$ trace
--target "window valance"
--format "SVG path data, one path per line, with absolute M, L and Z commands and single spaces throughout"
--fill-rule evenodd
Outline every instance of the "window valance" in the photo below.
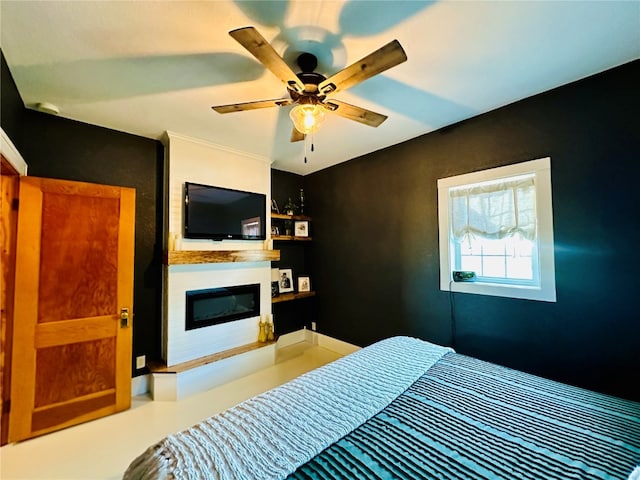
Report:
M 535 175 L 526 175 L 499 181 L 495 181 L 449 189 L 452 233 L 456 240 L 462 240 L 469 235 L 478 236 L 489 239 L 502 239 L 519 233 L 523 237 L 530 240 L 534 240 L 536 235 L 536 218 Z

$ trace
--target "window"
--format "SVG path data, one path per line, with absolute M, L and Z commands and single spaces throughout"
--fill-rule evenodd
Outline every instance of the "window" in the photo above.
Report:
M 550 157 L 507 166 L 438 180 L 439 229 L 440 235 L 440 282 L 442 290 L 556 302 L 553 239 L 553 229 L 550 166 Z M 453 282 L 453 271 L 473 271 L 476 275 L 475 282 Z

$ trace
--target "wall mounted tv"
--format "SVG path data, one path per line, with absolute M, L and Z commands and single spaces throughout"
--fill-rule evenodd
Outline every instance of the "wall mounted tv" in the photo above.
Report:
M 222 240 L 228 239 L 243 240 L 264 240 L 266 236 L 266 195 L 262 194 L 186 182 L 184 190 L 184 238 Z

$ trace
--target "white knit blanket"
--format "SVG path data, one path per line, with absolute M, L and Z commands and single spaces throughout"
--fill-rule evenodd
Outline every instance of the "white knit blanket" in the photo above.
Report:
M 301 376 L 285 384 L 239 404 L 184 431 L 169 436 L 149 448 L 130 465 L 124 475 L 124 480 L 143 479 L 207 479 L 252 480 L 284 478 L 310 459 L 376 414 L 403 392 L 429 368 L 451 349 L 408 337 L 394 337 L 379 342 Z

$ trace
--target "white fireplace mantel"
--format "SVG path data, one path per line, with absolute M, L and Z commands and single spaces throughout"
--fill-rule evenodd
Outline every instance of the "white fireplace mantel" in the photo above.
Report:
M 163 293 L 165 305 L 163 316 L 163 360 L 170 366 L 257 341 L 259 317 L 271 315 L 270 261 L 276 253 L 266 250 L 268 242 L 256 241 L 226 241 L 216 242 L 198 239 L 186 239 L 182 237 L 183 212 L 183 188 L 186 181 L 241 190 L 263 193 L 267 196 L 266 208 L 270 203 L 270 160 L 226 149 L 174 133 L 167 133 L 165 140 L 165 170 L 167 174 L 165 199 L 168 230 L 166 243 L 172 247 L 168 252 L 164 267 Z M 260 316 L 187 331 L 185 327 L 186 291 L 249 284 L 260 283 Z M 206 252 L 220 252 L 220 256 L 233 258 L 232 252 L 242 252 L 235 255 L 245 256 L 244 261 L 195 263 L 169 262 L 170 257 L 179 258 L 187 251 L 206 256 Z M 252 252 L 268 251 L 251 259 Z

